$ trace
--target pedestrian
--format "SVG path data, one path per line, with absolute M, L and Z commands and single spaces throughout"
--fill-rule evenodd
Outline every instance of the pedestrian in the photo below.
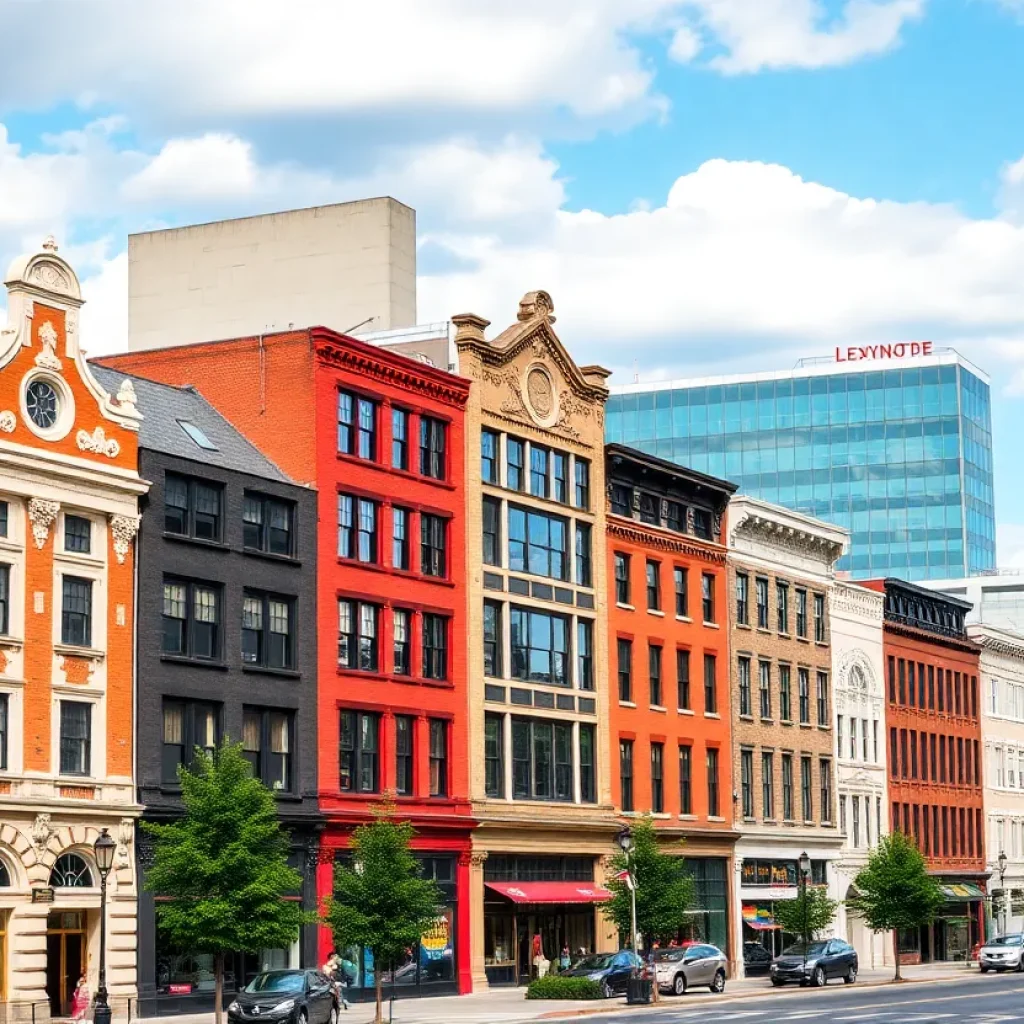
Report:
M 84 974 L 80 976 L 72 997 L 72 1020 L 77 1021 L 82 1021 L 86 1019 L 88 1014 L 91 999 L 86 977 Z
M 328 958 L 322 971 L 331 981 L 340 999 L 343 1009 L 347 1011 L 349 1006 L 346 996 L 347 979 L 342 968 L 343 961 L 337 951 L 333 951 Z
M 565 971 L 569 969 L 571 965 L 571 959 L 568 945 L 566 943 L 562 949 L 559 962 L 560 971 Z

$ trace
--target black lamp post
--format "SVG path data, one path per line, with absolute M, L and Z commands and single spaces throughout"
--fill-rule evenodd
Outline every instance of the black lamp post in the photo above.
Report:
M 94 843 L 94 856 L 100 876 L 101 899 L 100 906 L 100 939 L 99 982 L 96 995 L 94 1014 L 94 1024 L 110 1024 L 112 1016 L 106 983 L 106 910 L 107 878 L 112 866 L 116 845 L 107 828 L 103 828 Z
M 1000 882 L 1000 888 L 1003 905 L 1003 933 L 1005 934 L 1008 928 L 1008 903 L 1009 903 L 1004 882 L 1007 864 L 1008 859 L 1004 851 L 1001 851 L 997 859 Z
M 628 885 L 631 897 L 631 933 L 630 946 L 635 956 L 639 955 L 637 951 L 636 892 L 636 881 L 633 875 L 630 855 L 634 845 L 632 833 L 628 827 L 624 827 L 617 836 L 617 842 L 626 858 L 629 877 Z M 635 964 L 633 973 L 635 974 Z
M 808 923 L 807 888 L 811 867 L 810 857 L 804 851 L 800 856 L 798 861 L 800 888 L 802 903 L 803 927 L 803 949 L 804 973 L 806 974 L 807 953 L 809 944 Z

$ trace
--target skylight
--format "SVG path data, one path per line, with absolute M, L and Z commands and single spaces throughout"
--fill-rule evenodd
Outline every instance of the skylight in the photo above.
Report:
M 200 428 L 191 422 L 186 420 L 179 420 L 177 421 L 187 436 L 200 448 L 211 451 L 217 451 L 217 448 Z

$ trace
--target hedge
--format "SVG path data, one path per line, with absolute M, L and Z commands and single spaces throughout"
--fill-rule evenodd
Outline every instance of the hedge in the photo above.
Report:
M 602 998 L 602 989 L 600 984 L 585 977 L 567 977 L 556 975 L 548 975 L 532 981 L 527 990 L 526 999 L 535 999 L 593 1000 Z

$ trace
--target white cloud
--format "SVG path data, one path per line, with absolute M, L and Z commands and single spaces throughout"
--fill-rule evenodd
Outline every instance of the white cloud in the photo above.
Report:
M 167 142 L 156 156 L 122 185 L 124 197 L 137 202 L 176 200 L 217 200 L 251 193 L 258 173 L 250 144 L 235 136 L 222 133 L 207 133 L 200 137 L 188 139 L 173 139 Z
M 703 45 L 700 35 L 689 25 L 683 25 L 674 30 L 668 50 L 668 54 L 671 59 L 679 63 L 690 63 L 700 52 Z

